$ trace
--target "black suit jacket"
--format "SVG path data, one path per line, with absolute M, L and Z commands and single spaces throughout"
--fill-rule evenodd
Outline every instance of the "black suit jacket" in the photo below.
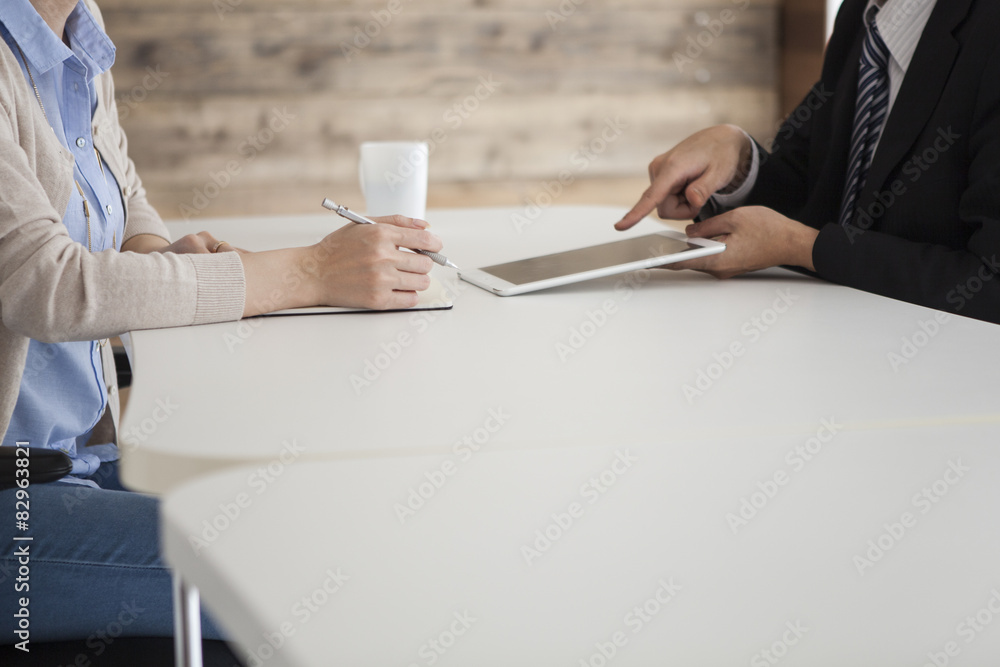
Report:
M 826 51 L 821 80 L 780 129 L 771 152 L 765 155 L 748 204 L 764 205 L 821 230 L 812 252 L 817 274 L 829 280 L 890 297 L 1000 324 L 1000 3 L 995 0 L 937 0 L 887 121 L 851 226 L 837 224 L 846 174 L 856 95 L 858 66 L 865 30 L 861 16 L 868 0 L 845 0 Z

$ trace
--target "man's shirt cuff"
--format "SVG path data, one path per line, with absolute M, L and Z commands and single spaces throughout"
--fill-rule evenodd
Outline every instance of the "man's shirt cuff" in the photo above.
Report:
M 711 209 L 707 212 L 703 210 L 699 216 L 701 218 L 710 217 L 741 206 L 746 202 L 755 185 L 759 170 L 760 158 L 756 142 L 745 132 L 744 132 L 751 144 L 751 163 L 745 179 L 741 185 L 731 193 L 725 194 L 715 193 L 708 201 L 705 208 Z

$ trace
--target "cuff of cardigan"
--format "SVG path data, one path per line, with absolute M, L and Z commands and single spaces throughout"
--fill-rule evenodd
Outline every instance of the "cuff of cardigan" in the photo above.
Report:
M 225 252 L 213 254 L 191 254 L 185 255 L 194 265 L 197 282 L 197 300 L 195 316 L 193 324 L 201 324 L 226 321 L 235 321 L 242 317 L 245 305 L 246 287 L 243 265 L 238 252 Z

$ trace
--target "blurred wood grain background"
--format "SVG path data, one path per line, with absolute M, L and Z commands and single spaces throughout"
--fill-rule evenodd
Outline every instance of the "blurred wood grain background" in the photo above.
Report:
M 108 31 L 118 48 L 115 70 L 119 111 L 130 140 L 130 150 L 153 201 L 165 218 L 316 212 L 324 195 L 363 208 L 357 180 L 358 145 L 365 140 L 428 140 L 432 145 L 428 206 L 528 205 L 560 171 L 569 170 L 573 180 L 552 202 L 631 205 L 648 183 L 646 170 L 649 160 L 695 130 L 720 122 L 738 123 L 764 142 L 774 135 L 781 112 L 786 111 L 780 73 L 788 64 L 780 49 L 783 4 L 777 0 L 196 0 L 102 0 Z M 609 122 L 622 129 L 613 139 L 601 138 Z

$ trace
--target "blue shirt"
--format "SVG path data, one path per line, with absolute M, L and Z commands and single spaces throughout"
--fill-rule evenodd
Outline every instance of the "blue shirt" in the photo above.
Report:
M 115 47 L 82 2 L 75 7 L 66 24 L 69 47 L 46 24 L 28 0 L 4 0 L 0 6 L 0 34 L 20 64 L 31 95 L 33 78 L 48 120 L 61 144 L 75 157 L 74 176 L 79 188 L 74 186 L 63 220 L 71 238 L 94 252 L 119 250 L 124 227 L 124 208 L 116 180 L 94 147 L 91 122 L 98 102 L 94 77 L 108 70 L 114 62 Z M 99 341 L 47 344 L 31 339 L 19 395 L 3 445 L 13 445 L 16 439 L 37 446 L 62 450 L 73 459 L 73 475 L 89 475 L 96 471 L 101 462 L 118 459 L 118 448 L 109 442 L 84 447 L 107 405 L 107 389 L 104 383 Z

